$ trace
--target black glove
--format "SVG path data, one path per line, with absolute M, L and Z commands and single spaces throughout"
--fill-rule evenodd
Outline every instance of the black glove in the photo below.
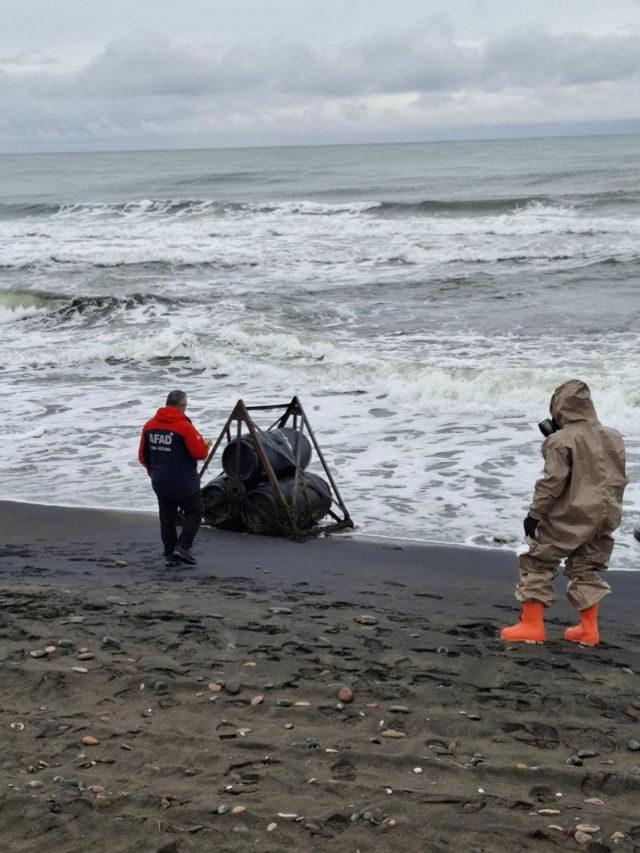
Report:
M 536 531 L 539 521 L 538 519 L 535 519 L 528 514 L 524 521 L 524 525 L 525 535 L 531 539 L 535 539 Z

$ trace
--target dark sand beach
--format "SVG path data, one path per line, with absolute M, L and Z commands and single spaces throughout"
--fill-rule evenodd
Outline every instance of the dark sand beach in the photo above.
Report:
M 639 575 L 610 573 L 614 594 L 602 604 L 602 645 L 596 649 L 577 648 L 560 639 L 575 617 L 558 583 L 559 601 L 548 617 L 546 646 L 504 645 L 498 629 L 518 616 L 512 593 L 517 561 L 511 553 L 333 537 L 303 544 L 202 530 L 196 542 L 197 568 L 167 570 L 161 561 L 156 516 L 4 503 L 0 505 L 0 849 L 28 853 L 240 851 L 459 851 L 640 850 L 640 752 L 628 748 L 640 735 Z M 577 841 L 566 834 L 580 825 L 592 828 Z M 580 750 L 589 751 L 579 767 L 565 763 Z

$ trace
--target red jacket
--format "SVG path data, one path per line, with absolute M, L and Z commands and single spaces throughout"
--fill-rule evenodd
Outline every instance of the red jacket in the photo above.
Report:
M 196 430 L 189 418 L 174 407 L 164 407 L 159 409 L 154 417 L 146 423 L 142 431 L 138 456 L 140 462 L 151 476 L 153 489 L 159 496 L 177 499 L 184 498 L 198 491 L 200 483 L 197 471 L 197 461 L 206 459 L 208 453 L 208 449 L 202 437 Z

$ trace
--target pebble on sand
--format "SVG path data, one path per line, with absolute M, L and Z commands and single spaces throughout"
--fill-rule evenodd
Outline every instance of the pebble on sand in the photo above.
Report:
M 560 810 L 554 809 L 542 809 L 538 811 L 538 814 L 543 815 L 556 815 L 561 814 Z
M 95 746 L 99 745 L 99 740 L 91 736 L 84 736 L 81 741 L 83 745 L 89 746 Z
M 228 693 L 232 695 L 235 695 L 239 693 L 241 688 L 240 682 L 236 680 L 231 680 L 225 684 L 225 688 Z
M 402 738 L 406 737 L 406 733 L 393 730 L 386 730 L 381 733 L 380 737 L 389 738 Z
M 209 691 L 216 693 L 220 692 L 223 688 L 218 684 L 214 683 L 210 683 L 208 686 Z
M 294 707 L 302 708 L 305 708 L 310 707 L 310 703 L 305 701 L 295 702 Z
M 257 706 L 263 703 L 264 699 L 265 698 L 261 695 L 256 695 L 258 696 L 253 697 L 250 702 L 251 706 Z
M 622 833 L 618 831 L 616 831 L 610 836 L 611 840 L 620 840 L 625 839 L 626 836 Z
M 124 674 L 132 676 L 137 674 L 138 670 L 137 669 L 134 665 L 126 665 L 123 670 Z
M 275 822 L 268 824 L 267 830 L 268 832 L 272 832 L 273 831 L 277 828 L 277 824 Z
M 113 604 L 121 606 L 127 606 L 128 602 L 123 598 L 115 596 L 111 596 L 107 598 L 107 603 Z
M 350 703 L 353 699 L 353 693 L 351 689 L 345 686 L 340 689 L 338 693 L 338 699 L 342 702 L 346 703 Z
M 592 836 L 580 831 L 576 831 L 574 838 L 576 842 L 580 844 L 584 844 L 588 843 L 592 841 Z
M 87 674 L 88 672 L 87 668 L 81 667 L 72 667 L 71 670 L 76 673 L 83 674 Z
M 629 741 L 628 748 L 631 751 L 640 751 L 640 744 L 637 740 L 633 739 Z
M 46 646 L 44 650 L 47 655 L 53 654 L 56 650 L 56 646 L 51 645 L 47 646 Z
M 40 658 L 44 657 L 47 653 L 43 650 L 39 649 L 30 652 L 30 656 L 34 658 Z
M 94 655 L 91 653 L 87 652 L 85 653 L 79 654 L 77 659 L 81 661 L 89 661 L 94 659 Z
M 576 830 L 582 832 L 593 835 L 600 831 L 600 827 L 597 825 L 581 824 L 576 825 Z
M 604 801 L 598 798 L 589 798 L 584 800 L 585 804 L 594 805 L 604 806 L 605 805 Z
M 236 815 L 245 813 L 246 811 L 246 807 L 241 805 L 237 806 L 232 809 L 232 814 Z
M 353 621 L 359 624 L 364 625 L 373 625 L 377 624 L 377 619 L 370 615 L 363 615 L 355 616 Z

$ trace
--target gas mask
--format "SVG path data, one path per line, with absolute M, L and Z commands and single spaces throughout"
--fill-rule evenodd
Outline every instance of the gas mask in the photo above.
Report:
M 547 438 L 553 434 L 561 429 L 554 417 L 550 419 L 546 419 L 538 424 L 540 430 L 544 437 Z

